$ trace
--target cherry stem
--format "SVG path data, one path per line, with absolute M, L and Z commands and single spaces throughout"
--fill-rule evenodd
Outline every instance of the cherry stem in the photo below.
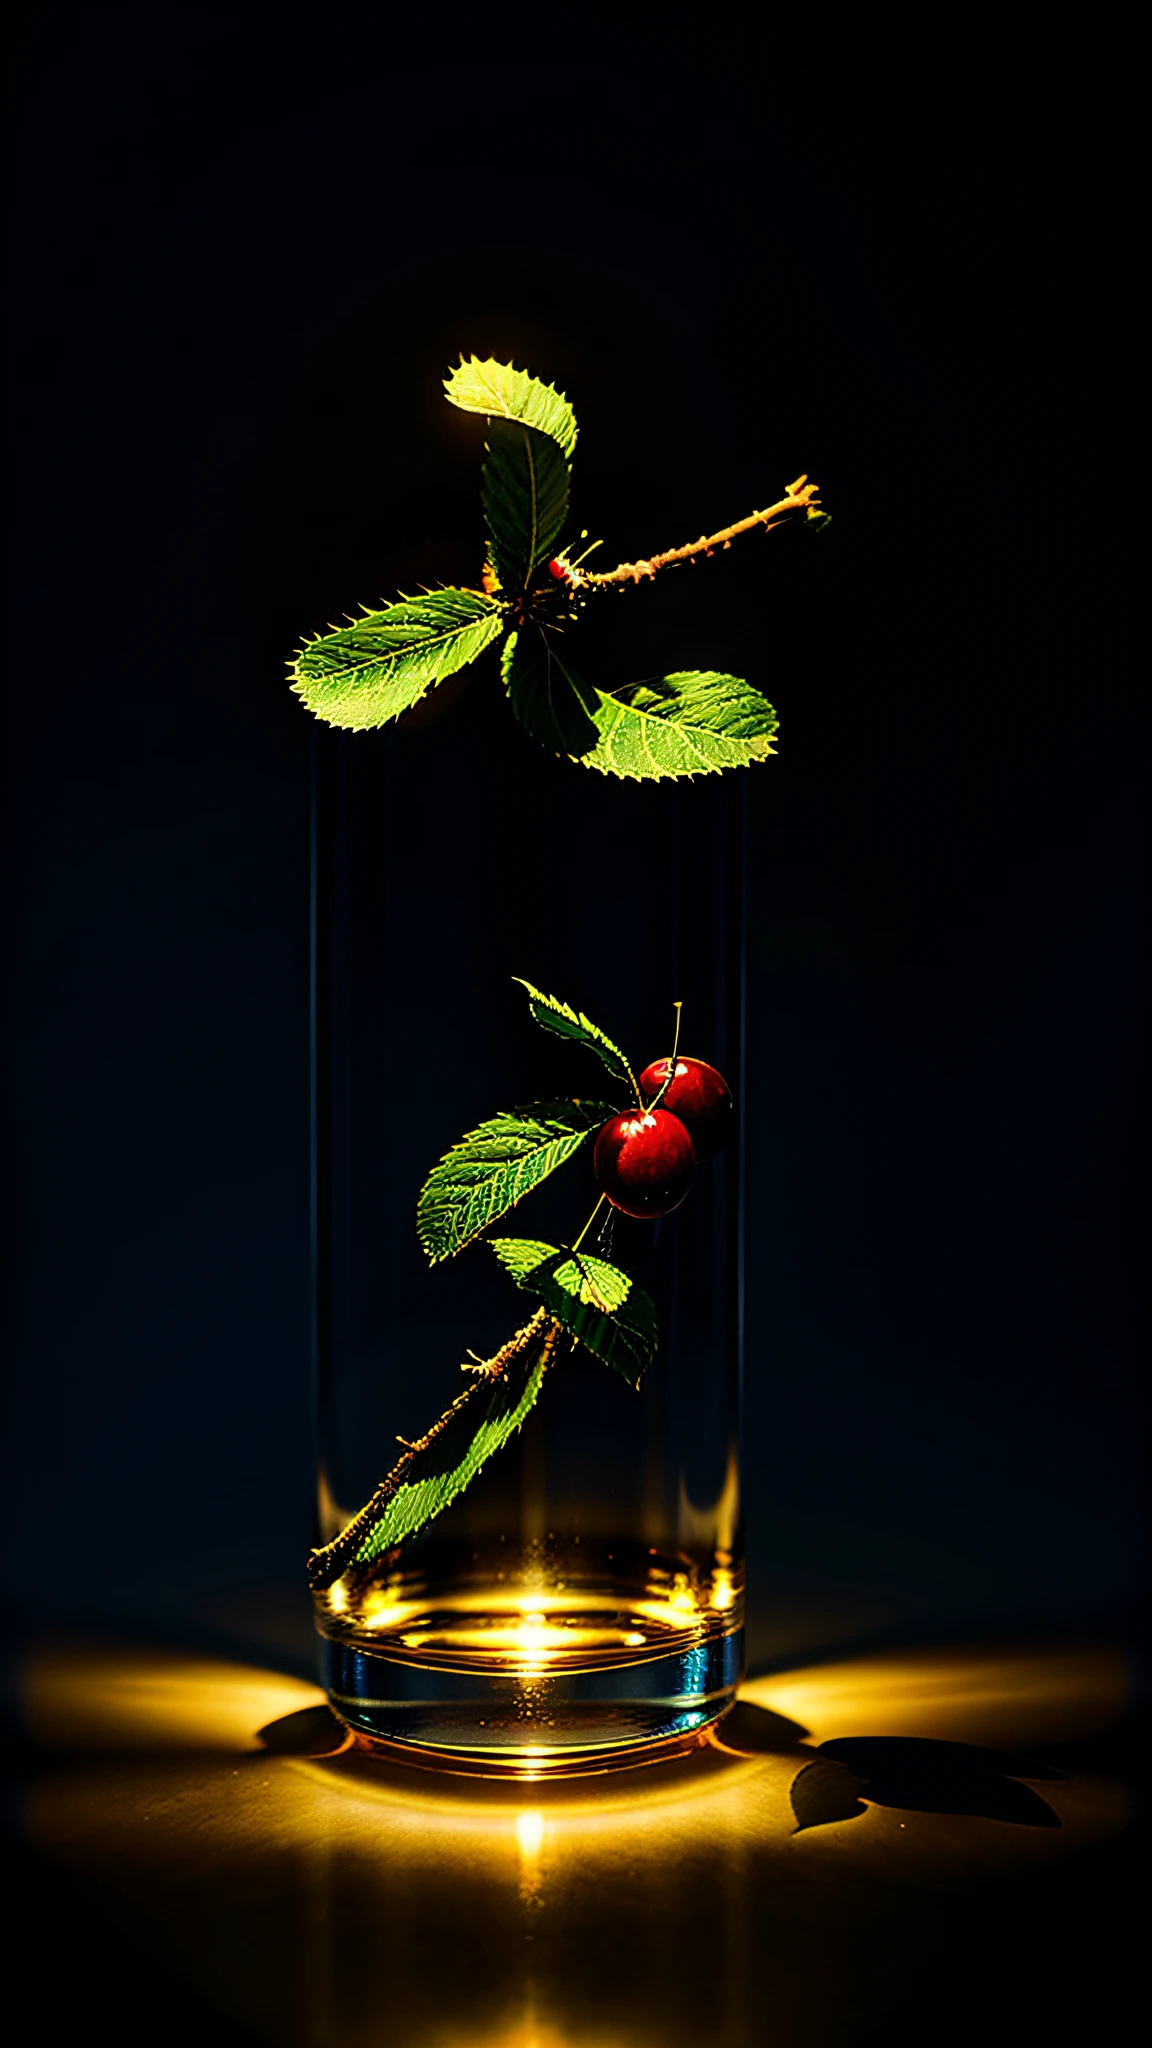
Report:
M 601 587 L 614 584 L 638 583 L 643 577 L 653 578 L 657 570 L 691 560 L 701 554 L 709 554 L 718 546 L 726 549 L 733 539 L 761 525 L 770 530 L 792 513 L 801 511 L 813 516 L 819 509 L 818 486 L 808 482 L 805 473 L 786 488 L 786 496 L 776 503 L 710 535 L 647 559 L 621 563 L 610 572 L 586 573 L 581 578 L 582 584 L 589 587 Z
M 579 1248 L 604 1204 L 607 1199 L 606 1194 L 602 1194 L 570 1250 L 574 1254 L 578 1252 Z
M 569 562 L 569 569 L 576 569 L 593 552 L 604 544 L 602 538 L 591 543 L 580 555 Z
M 657 1108 L 675 1076 L 682 1011 L 682 1001 L 674 1002 L 675 1018 L 674 1042 L 672 1054 L 667 1064 L 667 1072 L 663 1083 L 656 1096 L 647 1107 L 649 1113 Z

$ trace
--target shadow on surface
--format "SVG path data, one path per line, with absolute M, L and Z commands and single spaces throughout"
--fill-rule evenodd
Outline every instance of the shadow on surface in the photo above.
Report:
M 1011 1754 L 964 1743 L 907 1737 L 863 1737 L 828 1740 L 792 1784 L 791 1799 L 798 1831 L 862 1816 L 868 1803 L 909 1811 L 965 1815 L 1046 1828 L 1060 1828 L 1062 1824 L 1052 1807 L 1019 1779 L 1064 1781 L 1065 1772 Z
M 546 1777 L 490 1776 L 445 1770 L 438 1762 L 405 1759 L 360 1745 L 327 1706 L 318 1706 L 283 1715 L 257 1731 L 260 1748 L 249 1753 L 247 1761 L 256 1764 L 272 1755 L 322 1764 L 333 1781 L 355 1789 L 417 1798 L 430 1808 L 476 1807 L 522 1809 L 528 1797 L 534 1806 L 596 1807 L 650 1803 L 653 1794 L 676 1795 L 721 1780 L 760 1753 L 795 1750 L 801 1729 L 784 1718 L 750 1706 L 741 1718 L 754 1737 L 737 1748 L 704 1738 L 697 1749 L 677 1759 L 654 1765 L 569 1775 L 561 1772 Z
M 303 2044 L 378 2041 L 382 2016 L 403 2048 L 618 2040 L 659 2048 L 969 2048 L 973 2037 L 1061 2048 L 1111 2034 L 1100 1988 L 1139 1948 L 1122 1934 L 1143 1867 L 1124 1849 L 1125 1796 L 1119 1783 L 1079 1781 L 1066 1811 L 1057 1777 L 1078 1772 L 1076 1742 L 1115 1743 L 1123 1725 L 1120 1674 L 1091 1657 L 995 1659 L 960 1651 L 804 1671 L 760 1702 L 745 1697 L 695 1752 L 659 1766 L 549 1782 L 452 1777 L 347 1747 L 347 1731 L 316 1688 L 234 1664 L 143 1654 L 47 1658 L 25 1688 L 33 1735 L 45 1748 L 27 1757 L 27 1859 L 48 1873 L 28 1895 L 28 1946 L 60 1943 L 81 1913 L 91 1922 L 63 2032 L 76 2035 L 86 2010 L 111 2017 L 124 2044 L 212 2042 Z M 1039 1795 L 1060 1796 L 1062 1830 Z M 1057 1957 L 1056 1973 L 1036 1969 L 1036 1955 Z M 1132 1735 L 1133 1771 L 1147 1752 Z
M 738 1703 L 689 1755 L 659 1768 L 659 1785 L 675 1791 L 722 1776 L 740 1762 L 764 1755 L 811 1756 L 791 1785 L 790 1797 L 798 1832 L 863 1816 L 870 1804 L 906 1811 L 974 1816 L 1019 1825 L 1058 1829 L 1062 1822 L 1048 1802 L 1021 1780 L 1064 1781 L 1066 1772 L 1010 1753 L 959 1742 L 897 1736 L 845 1738 L 828 1741 L 813 1755 L 803 1744 L 807 1731 L 800 1723 L 748 1701 Z M 529 1780 L 454 1773 L 362 1747 L 327 1705 L 316 1705 L 281 1716 L 259 1729 L 251 1761 L 274 1756 L 328 1762 L 337 1779 L 382 1790 L 417 1791 L 439 1805 L 522 1806 L 529 1782 L 533 1802 L 583 1805 L 626 1802 L 654 1780 L 633 1771 Z
M 361 1745 L 327 1705 L 317 1705 L 283 1715 L 256 1731 L 260 1748 L 250 1753 L 250 1762 L 273 1756 L 332 1762 L 338 1776 L 380 1786 L 417 1788 L 450 1804 L 461 1801 L 523 1806 L 527 1783 L 534 1801 L 558 1794 L 565 1803 L 604 1803 L 608 1778 L 625 1795 L 639 1773 L 643 1784 L 655 1782 L 643 1765 L 621 1771 L 527 1779 L 448 1773 L 435 1764 L 414 1757 L 411 1761 Z M 749 1702 L 741 1702 L 701 1738 L 698 1749 L 681 1758 L 658 1765 L 659 1785 L 679 1786 L 722 1776 L 736 1764 L 759 1755 L 797 1753 L 807 1732 L 801 1724 Z
M 710 1733 L 715 1747 L 745 1756 L 764 1754 L 786 1753 L 797 1748 L 809 1732 L 802 1724 L 750 1701 L 738 1701 Z
M 318 1758 L 335 1755 L 351 1747 L 354 1740 L 352 1733 L 325 1703 L 297 1710 L 277 1718 L 256 1731 L 256 1738 L 262 1748 L 252 1753 L 257 1759 L 269 1755 L 305 1758 Z

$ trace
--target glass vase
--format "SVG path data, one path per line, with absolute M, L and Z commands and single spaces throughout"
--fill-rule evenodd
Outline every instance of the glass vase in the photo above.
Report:
M 693 1745 L 732 1702 L 742 1673 L 744 1592 L 739 1462 L 742 1357 L 745 776 L 736 772 L 680 783 L 619 782 L 545 753 L 515 725 L 491 677 L 479 669 L 450 679 L 394 728 L 350 735 L 319 726 L 314 734 L 313 906 L 314 1333 L 319 1450 L 316 1544 L 332 1542 L 401 1454 L 458 1396 L 472 1358 L 492 1358 L 534 1308 L 482 1241 L 431 1268 L 415 1233 L 416 1195 L 437 1159 L 476 1124 L 514 1106 L 560 1097 L 630 1105 L 592 1053 L 537 1028 L 518 976 L 587 1014 L 627 1053 L 634 1072 L 672 1051 L 675 1001 L 682 1004 L 680 1051 L 721 1069 L 736 1099 L 730 1137 L 718 1157 L 697 1162 L 688 1198 L 655 1223 L 602 1207 L 583 1247 L 627 1271 L 655 1302 L 659 1344 L 638 1390 L 567 1336 L 558 1344 L 525 1424 L 399 1555 L 341 1577 L 315 1597 L 323 1680 L 335 1711 L 361 1740 L 414 1762 L 491 1774 L 599 1770 L 674 1755 Z M 495 1229 L 571 1245 L 597 1202 L 590 1142 Z

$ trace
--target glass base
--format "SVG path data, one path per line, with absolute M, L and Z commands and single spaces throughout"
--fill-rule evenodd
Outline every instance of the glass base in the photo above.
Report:
M 321 1632 L 321 1677 L 334 1711 L 363 1743 L 397 1760 L 475 1774 L 526 1778 L 612 1770 L 673 1758 L 696 1746 L 705 1730 L 732 1706 L 743 1671 L 743 1628 L 704 1631 L 669 1654 L 552 1668 L 505 1657 L 470 1660 L 467 1666 L 405 1660 L 379 1648 Z

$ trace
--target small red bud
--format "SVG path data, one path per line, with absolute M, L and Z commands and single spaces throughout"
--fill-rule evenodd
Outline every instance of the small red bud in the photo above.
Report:
M 549 573 L 554 579 L 564 582 L 568 580 L 570 572 L 567 565 L 557 559 L 551 559 L 548 564 Z

